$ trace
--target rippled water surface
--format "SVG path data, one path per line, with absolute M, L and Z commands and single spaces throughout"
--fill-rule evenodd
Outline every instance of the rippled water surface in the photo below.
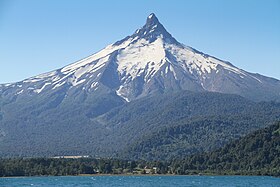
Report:
M 280 178 L 269 177 L 253 176 L 84 176 L 76 176 L 72 177 L 30 177 L 8 178 L 0 178 L 0 187 L 25 187 L 29 186 L 36 187 L 78 187 L 76 186 L 85 187 L 97 187 L 101 186 L 108 187 L 158 187 L 156 186 L 165 187 L 186 187 L 190 186 L 195 187 L 225 186 L 230 187 L 239 187 L 243 186 L 254 187 L 280 187 Z

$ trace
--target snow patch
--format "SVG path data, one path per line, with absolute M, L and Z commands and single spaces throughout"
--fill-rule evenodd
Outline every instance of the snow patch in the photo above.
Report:
M 174 69 L 172 65 L 170 65 L 170 71 L 172 72 L 175 79 L 178 80 L 178 78 Z
M 63 82 L 58 83 L 51 89 L 53 90 L 61 86 L 67 82 L 65 81 Z
M 181 67 L 184 67 L 185 71 L 192 73 L 195 71 L 198 75 L 202 76 L 204 74 L 208 74 L 214 71 L 218 74 L 218 68 L 217 70 L 218 65 L 222 66 L 225 69 L 236 74 L 246 75 L 243 71 L 222 61 L 217 59 L 210 56 L 205 57 L 205 55 L 198 53 L 194 52 L 193 50 L 188 47 L 185 46 L 183 47 L 172 44 L 166 44 L 165 46 L 167 51 L 168 51 L 175 57 L 177 62 L 180 64 L 185 64 Z
M 56 73 L 56 71 L 50 71 L 52 72 L 44 73 L 33 77 L 30 79 L 44 79 L 55 75 Z
M 35 78 L 35 80 L 33 77 L 32 79 L 28 79 L 23 81 L 23 83 L 32 83 L 37 82 L 42 80 L 40 79 Z
M 150 19 L 155 15 L 153 14 L 151 14 L 147 17 Z
M 114 45 L 112 44 L 108 46 L 102 50 L 97 53 L 94 54 L 90 56 L 79 61 L 64 67 L 61 70 L 62 73 L 66 73 L 76 70 L 81 67 L 86 66 L 86 65 L 91 63 L 99 59 L 103 58 L 107 56 L 113 52 L 122 48 L 124 48 L 128 46 L 131 43 L 132 39 L 133 38 L 129 38 L 129 39 L 119 45 Z
M 124 74 L 128 76 L 129 74 L 132 78 L 132 80 L 136 77 L 141 75 L 144 71 L 145 69 L 145 82 L 147 79 L 147 75 L 152 75 L 159 70 L 162 65 L 166 62 L 162 59 L 165 59 L 165 52 L 163 46 L 163 41 L 160 37 L 152 43 L 149 43 L 146 39 L 142 39 L 138 41 L 134 44 L 129 45 L 128 47 L 120 51 L 119 55 L 117 57 L 118 69 L 118 73 L 119 71 L 122 76 Z
M 167 74 L 169 70 L 169 67 L 167 65 L 165 69 L 165 74 Z
M 100 84 L 98 82 L 94 82 L 91 84 L 91 88 L 94 88 L 98 86 Z
M 118 90 L 116 90 L 116 94 L 125 100 L 126 102 L 130 102 L 130 100 L 126 97 L 122 95 L 122 91 L 123 87 L 122 84 Z
M 206 90 L 206 88 L 204 86 L 203 82 L 200 83 L 203 89 Z
M 21 90 L 20 91 L 15 94 L 18 95 L 22 93 L 23 93 L 24 90 L 23 89 Z
M 72 78 L 67 79 L 69 80 L 69 82 L 73 85 L 71 86 L 76 86 L 86 81 L 86 79 L 83 79 L 79 81 L 76 79 L 72 77 Z
M 93 66 L 88 65 L 87 66 L 78 68 L 75 72 L 74 75 L 77 79 L 78 79 L 86 73 L 89 72 L 92 67 Z
M 34 92 L 39 94 L 39 93 L 43 92 L 42 91 L 46 86 L 52 84 L 48 82 L 49 83 L 46 83 L 39 89 L 34 90 Z
M 261 83 L 262 83 L 262 81 L 254 76 L 253 76 L 250 74 L 248 74 L 249 76 Z

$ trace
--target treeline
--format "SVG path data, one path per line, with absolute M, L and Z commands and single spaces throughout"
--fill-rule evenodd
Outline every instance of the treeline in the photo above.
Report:
M 175 159 L 167 161 L 134 161 L 114 159 L 108 159 L 84 158 L 76 159 L 54 158 L 20 158 L 0 159 L 0 177 L 11 176 L 31 176 L 52 175 L 56 176 L 69 175 L 94 174 L 177 174 L 181 175 L 190 174 L 200 174 L 237 175 L 261 175 L 280 176 L 280 121 L 279 123 L 257 131 L 229 144 L 222 148 L 212 152 L 190 156 L 184 159 Z
M 147 173 L 151 174 L 155 173 L 162 174 L 168 174 L 168 165 L 161 162 L 130 161 L 125 160 L 111 159 L 80 158 L 78 159 L 54 158 L 15 158 L 11 159 L 0 159 L 0 177 L 17 176 L 42 176 L 46 175 L 59 176 L 71 175 L 92 174 L 127 174 L 131 173 L 136 174 L 145 174 Z

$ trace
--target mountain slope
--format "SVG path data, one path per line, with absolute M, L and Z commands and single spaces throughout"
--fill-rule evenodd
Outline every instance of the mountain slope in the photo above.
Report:
M 73 92 L 73 90 L 83 90 L 89 93 L 93 93 L 101 89 L 106 93 L 113 92 L 127 101 L 129 101 L 156 93 L 162 93 L 172 91 L 186 90 L 197 91 L 210 91 L 215 92 L 237 94 L 256 101 L 265 100 L 279 100 L 280 96 L 280 81 L 257 74 L 253 74 L 240 69 L 227 62 L 218 59 L 181 44 L 172 37 L 158 20 L 153 13 L 147 19 L 146 24 L 132 35 L 110 45 L 97 53 L 86 58 L 57 70 L 30 78 L 17 83 L 1 85 L 0 90 L 1 95 L 15 97 L 29 95 L 39 95 L 45 92 L 59 91 L 61 90 L 67 94 Z
M 252 131 L 265 126 L 265 125 L 280 119 L 280 105 L 276 103 L 255 103 L 234 95 L 229 95 L 205 92 L 204 93 L 180 92 L 175 94 L 168 94 L 135 101 L 128 104 L 124 107 L 119 107 L 97 118 L 102 124 L 113 131 L 115 135 L 121 137 L 125 140 L 128 139 L 132 143 L 125 148 L 118 156 L 133 159 L 141 159 L 148 160 L 153 159 L 157 160 L 168 159 L 215 149 L 224 145 L 229 141 L 243 136 Z M 118 145 L 119 149 L 124 146 Z
M 174 153 L 181 153 L 178 155 L 186 155 L 207 150 L 211 150 L 222 146 L 230 140 L 235 139 L 276 120 L 280 118 L 280 105 L 276 103 L 255 103 L 239 96 L 214 93 L 197 93 L 185 91 L 184 92 L 156 95 L 152 97 L 139 99 L 120 106 L 116 107 L 119 103 L 115 103 L 114 109 L 101 115 L 94 113 L 99 106 L 92 102 L 97 100 L 93 98 L 87 98 L 82 94 L 77 96 L 71 105 L 62 102 L 59 106 L 43 110 L 40 104 L 20 110 L 11 106 L 9 113 L 9 117 L 5 112 L 1 121 L 1 125 L 0 152 L 1 156 L 44 156 L 67 155 L 92 155 L 98 157 L 107 157 L 111 156 L 128 157 L 121 153 L 136 147 L 133 151 L 129 151 L 129 158 L 146 158 L 148 159 L 159 158 L 164 155 L 167 158 L 172 158 Z M 179 137 L 183 133 L 189 142 L 196 141 L 200 134 L 206 134 L 206 138 L 199 138 L 200 143 L 187 146 L 190 144 L 180 144 L 180 141 L 170 143 L 175 149 L 162 149 L 169 144 L 162 140 L 168 140 L 165 129 L 188 129 L 193 133 L 189 134 L 184 130 L 176 131 Z M 112 95 L 106 95 L 100 98 L 100 104 L 112 104 L 116 96 Z M 148 145 L 145 140 L 153 142 Z M 184 143 L 186 139 L 181 139 L 181 143 Z M 211 137 L 211 142 L 208 140 L 207 137 Z M 157 147 L 156 152 L 152 148 Z M 151 156 L 145 154 L 151 152 Z M 69 108 L 74 105 L 76 108 Z M 83 100 L 86 102 L 78 103 Z
M 177 171 L 182 174 L 188 174 L 188 170 L 207 171 L 214 172 L 219 174 L 223 173 L 263 175 L 269 175 L 280 176 L 280 123 L 278 123 L 252 133 L 240 139 L 229 144 L 222 148 L 212 152 L 192 156 L 187 158 L 179 164 L 183 166 Z M 173 164 L 177 163 L 175 161 Z

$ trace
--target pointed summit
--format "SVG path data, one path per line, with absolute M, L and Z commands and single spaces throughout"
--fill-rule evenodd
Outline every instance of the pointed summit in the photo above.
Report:
M 152 19 L 153 18 L 157 19 L 157 18 L 154 13 L 151 13 L 148 17 L 147 19 Z
M 153 13 L 152 13 L 147 17 L 146 22 L 146 23 L 142 28 L 142 29 L 146 29 L 146 31 L 155 31 L 160 29 L 161 31 L 166 32 L 167 32 L 163 26 L 159 21 L 155 14 Z
M 135 31 L 132 36 L 127 36 L 127 37 L 114 43 L 113 45 L 116 46 L 122 44 L 127 41 L 131 39 L 132 39 L 134 44 L 135 43 L 139 40 L 142 39 L 144 39 L 150 42 L 151 43 L 158 39 L 158 38 L 162 38 L 165 42 L 170 43 L 176 44 L 181 46 L 183 44 L 181 44 L 174 38 L 172 36 L 164 27 L 159 21 L 155 14 L 153 13 L 152 13 L 147 17 L 145 25 Z
M 159 24 L 160 24 L 158 19 L 154 13 L 151 13 L 147 18 L 146 22 L 146 26 L 153 26 Z
M 164 27 L 159 21 L 155 14 L 153 13 L 152 13 L 147 17 L 146 22 L 146 24 L 141 28 L 136 30 L 136 31 L 133 35 L 134 37 L 137 36 L 140 38 L 143 38 L 151 42 L 155 41 L 156 39 L 160 37 L 164 39 L 165 41 L 170 43 L 174 43 L 174 42 L 178 44 L 178 42 L 172 36 Z

